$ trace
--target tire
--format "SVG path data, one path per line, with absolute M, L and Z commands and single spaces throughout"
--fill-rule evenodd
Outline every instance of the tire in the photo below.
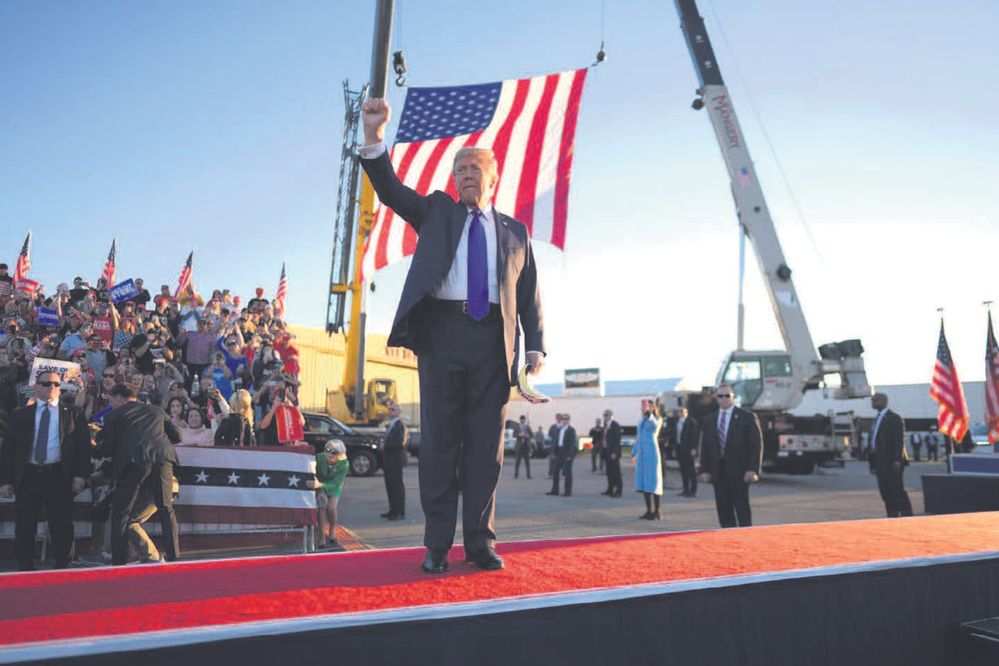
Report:
M 356 452 L 349 460 L 349 466 L 351 475 L 360 477 L 371 476 L 378 468 L 376 456 L 372 452 L 362 450 Z

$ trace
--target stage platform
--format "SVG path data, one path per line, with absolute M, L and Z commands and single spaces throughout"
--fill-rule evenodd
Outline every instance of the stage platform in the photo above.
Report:
M 999 513 L 968 514 L 600 538 L 506 543 L 498 546 L 508 568 L 486 573 L 464 562 L 460 547 L 451 551 L 451 572 L 435 577 L 419 572 L 422 549 L 368 551 L 0 575 L 0 663 L 52 660 L 76 664 L 249 664 L 336 663 L 369 664 L 729 664 L 752 665 L 858 664 L 947 665 L 999 663 L 985 648 L 971 646 L 963 624 L 999 616 Z

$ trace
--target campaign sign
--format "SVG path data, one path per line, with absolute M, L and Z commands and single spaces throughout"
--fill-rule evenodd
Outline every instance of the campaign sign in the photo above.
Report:
M 108 414 L 114 409 L 114 405 L 109 405 L 104 409 L 92 415 L 92 421 L 93 421 L 102 426 L 103 426 L 103 418 Z
M 79 364 L 66 361 L 36 357 L 33 362 L 29 378 L 29 386 L 34 386 L 37 378 L 42 372 L 55 372 L 59 374 L 63 382 L 81 375 L 81 369 Z
M 36 318 L 38 324 L 45 326 L 60 327 L 60 320 L 56 308 L 36 307 Z
M 114 286 L 109 292 L 109 296 L 115 304 L 128 300 L 140 294 L 139 290 L 135 285 L 133 279 L 128 279 Z

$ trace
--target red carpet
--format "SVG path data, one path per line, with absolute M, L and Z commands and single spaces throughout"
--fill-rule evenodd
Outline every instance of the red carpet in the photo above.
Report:
M 480 601 L 741 575 L 999 551 L 999 512 L 897 519 L 763 527 L 675 534 L 499 544 L 507 569 L 486 573 L 464 563 L 460 547 L 451 552 L 451 572 L 429 577 L 418 570 L 424 549 L 352 552 L 348 553 L 13 574 L 0 576 L 0 649 L 35 642 L 242 623 L 254 621 Z

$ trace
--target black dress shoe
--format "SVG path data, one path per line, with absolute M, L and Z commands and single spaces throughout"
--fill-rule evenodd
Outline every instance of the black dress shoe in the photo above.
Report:
M 544 494 L 552 496 L 557 496 L 560 494 L 556 491 L 550 491 Z
M 436 574 L 447 572 L 449 568 L 448 557 L 448 551 L 445 549 L 436 549 L 428 548 L 423 562 L 421 568 L 425 573 Z
M 606 496 L 613 496 L 613 494 L 612 492 L 608 490 L 601 493 L 599 494 Z
M 612 494 L 612 497 L 618 498 L 622 497 L 622 492 L 623 491 L 619 490 Z
M 485 548 L 466 552 L 466 562 L 473 562 L 480 568 L 487 571 L 491 571 L 500 570 L 504 568 L 503 560 L 498 556 L 492 547 Z
M 561 495 L 564 497 L 569 497 L 571 496 L 571 492 L 566 492 Z
M 648 511 L 647 512 L 639 517 L 639 519 L 646 520 L 652 520 L 654 515 L 652 512 Z
M 405 519 L 405 513 L 393 513 L 386 516 L 389 521 L 396 521 Z
M 383 513 L 382 514 L 381 512 L 380 517 L 384 518 L 388 518 L 392 515 L 393 515 L 391 511 Z

